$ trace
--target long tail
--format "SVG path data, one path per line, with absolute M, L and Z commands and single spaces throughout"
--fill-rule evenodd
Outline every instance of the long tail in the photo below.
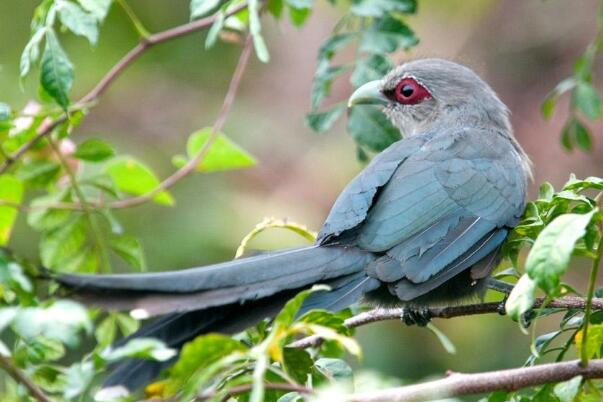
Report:
M 297 292 L 319 282 L 331 286 L 332 291 L 315 293 L 308 298 L 301 310 L 320 308 L 334 310 L 342 309 L 359 300 L 363 294 L 374 289 L 378 284 L 364 274 L 364 268 L 368 262 L 374 259 L 373 255 L 354 248 L 312 246 L 260 255 L 210 266 L 171 272 L 113 275 L 63 275 L 56 279 L 64 286 L 72 289 L 76 296 L 85 302 L 109 309 L 137 310 L 151 316 L 168 314 L 140 329 L 133 337 L 154 337 L 163 340 L 168 346 L 179 349 L 183 344 L 201 334 L 209 332 L 236 333 L 268 317 L 273 317 L 287 301 Z M 130 359 L 116 367 L 105 383 L 106 386 L 121 386 L 129 390 L 134 390 L 150 381 L 169 364 Z

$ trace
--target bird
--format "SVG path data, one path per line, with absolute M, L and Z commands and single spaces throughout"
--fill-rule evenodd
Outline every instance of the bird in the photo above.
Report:
M 528 157 L 514 136 L 507 108 L 490 86 L 468 67 L 444 59 L 429 58 L 408 61 L 394 68 L 382 78 L 362 85 L 349 98 L 348 107 L 379 107 L 403 137 L 375 156 L 338 196 L 313 245 L 271 252 L 208 266 L 175 271 L 128 274 L 60 274 L 56 280 L 84 302 L 110 309 L 129 310 L 141 317 L 161 316 L 129 337 L 156 337 L 177 350 L 197 336 L 208 332 L 237 333 L 266 318 L 274 317 L 282 306 L 299 291 L 317 284 L 327 284 L 330 290 L 313 293 L 304 303 L 301 312 L 316 308 L 338 311 L 362 300 L 372 303 L 401 305 L 417 313 L 409 319 L 425 318 L 426 307 L 437 304 L 458 302 L 484 293 L 492 273 L 500 259 L 500 249 L 509 232 L 520 220 L 526 205 L 526 188 L 531 175 L 531 165 Z M 104 385 L 132 391 L 150 382 L 171 363 L 135 360 L 125 361 L 113 369 Z

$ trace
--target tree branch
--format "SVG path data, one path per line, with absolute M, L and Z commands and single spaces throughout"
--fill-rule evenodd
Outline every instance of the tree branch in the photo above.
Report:
M 416 402 L 465 395 L 484 393 L 500 390 L 509 391 L 514 391 L 527 387 L 569 380 L 574 377 L 580 375 L 587 379 L 594 378 L 603 378 L 603 359 L 597 359 L 591 361 L 587 367 L 581 367 L 579 360 L 557 363 L 544 364 L 536 366 L 471 374 L 454 373 L 443 379 L 412 385 L 371 392 L 353 394 L 347 399 L 351 402 L 379 402 L 383 401 L 394 402 Z
M 99 98 L 114 81 L 122 74 L 125 69 L 137 59 L 147 50 L 153 46 L 170 40 L 179 37 L 209 28 L 215 21 L 217 17 L 213 15 L 177 27 L 153 34 L 146 38 L 142 38 L 138 44 L 120 60 L 111 69 L 90 92 L 83 96 L 75 105 L 84 105 Z M 28 150 L 42 139 L 48 135 L 59 125 L 66 121 L 68 117 L 66 113 L 54 120 L 50 120 L 46 123 L 41 124 L 37 131 L 36 136 L 22 146 L 5 160 L 0 167 L 0 174 L 4 173 L 13 164 L 25 154 Z M 226 17 L 233 15 L 247 7 L 246 2 L 235 7 L 226 14 Z
M 34 383 L 17 367 L 13 363 L 9 357 L 3 356 L 0 355 L 0 366 L 18 383 L 22 385 L 27 389 L 31 396 L 38 400 L 40 402 L 52 402 L 50 398 Z
M 296 392 L 304 394 L 308 394 L 313 393 L 313 389 L 302 386 L 293 384 L 281 383 L 266 383 L 264 385 L 266 389 L 275 390 L 279 390 L 291 392 Z M 230 398 L 239 394 L 250 391 L 253 387 L 253 384 L 243 384 L 245 385 L 236 386 L 229 389 L 226 394 L 224 401 L 226 401 Z M 217 391 L 210 391 L 212 392 L 203 393 L 199 395 L 196 399 L 196 401 L 200 402 L 208 400 L 214 397 L 217 393 Z
M 447 319 L 462 316 L 495 313 L 499 313 L 501 303 L 495 302 L 483 303 L 445 307 L 435 307 L 428 309 L 432 318 L 442 318 Z M 344 321 L 344 325 L 350 328 L 354 328 L 375 322 L 390 320 L 400 320 L 405 308 L 377 308 L 375 309 L 361 313 Z M 586 308 L 587 302 L 584 298 L 568 296 L 550 301 L 547 305 L 547 308 L 556 308 L 567 309 L 571 308 L 582 309 Z M 305 348 L 318 346 L 322 343 L 322 339 L 318 336 L 309 336 L 291 343 L 288 347 Z M 603 298 L 592 298 L 592 310 L 603 310 Z M 539 297 L 534 304 L 534 309 L 542 306 L 544 299 Z

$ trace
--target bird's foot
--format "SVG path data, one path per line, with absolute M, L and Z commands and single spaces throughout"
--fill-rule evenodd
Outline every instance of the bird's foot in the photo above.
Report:
M 502 301 L 498 304 L 497 309 L 497 313 L 498 311 L 499 315 L 506 315 L 506 304 L 508 297 L 506 294 Z
M 432 316 L 430 311 L 428 307 L 414 308 L 404 307 L 401 316 L 402 321 L 408 326 L 415 325 L 422 327 L 426 326 L 431 320 Z

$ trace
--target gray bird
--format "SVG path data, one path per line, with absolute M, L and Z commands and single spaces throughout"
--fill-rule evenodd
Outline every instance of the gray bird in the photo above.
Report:
M 380 80 L 367 83 L 353 92 L 348 105 L 378 104 L 404 137 L 376 156 L 366 168 L 352 180 L 337 199 L 313 246 L 274 252 L 215 265 L 172 272 L 107 275 L 61 275 L 57 280 L 85 301 L 111 309 L 129 309 L 149 316 L 164 315 L 132 336 L 156 336 L 175 349 L 204 332 L 234 333 L 275 314 L 292 295 L 317 283 L 329 284 L 331 291 L 312 294 L 303 307 L 303 311 L 315 308 L 340 310 L 364 298 L 378 302 L 404 304 L 416 310 L 433 303 L 459 300 L 481 292 L 498 261 L 497 254 L 510 229 L 518 222 L 524 210 L 527 181 L 530 175 L 530 161 L 512 134 L 507 109 L 490 87 L 469 68 L 442 59 L 422 59 L 400 65 Z M 132 360 L 119 365 L 107 379 L 106 386 L 122 386 L 131 390 L 151 381 L 166 364 Z

